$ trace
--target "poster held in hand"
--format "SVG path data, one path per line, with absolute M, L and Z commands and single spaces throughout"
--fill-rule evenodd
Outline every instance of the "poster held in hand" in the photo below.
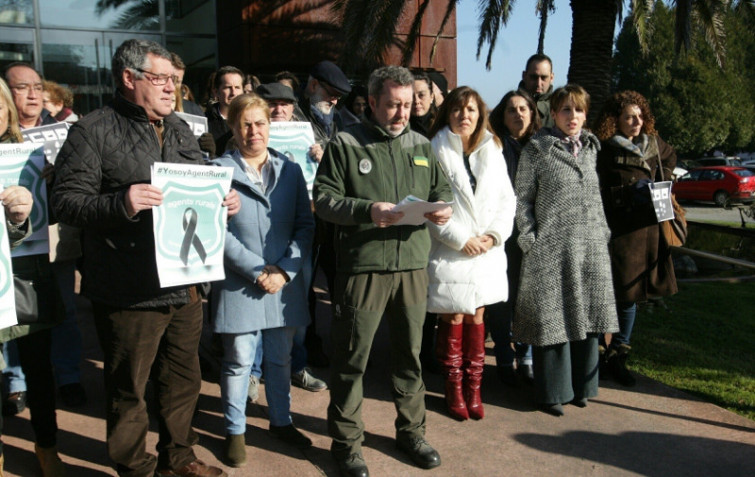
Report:
M 156 260 L 161 287 L 184 285 L 224 279 L 223 257 L 226 229 L 227 209 L 221 205 L 231 188 L 232 168 L 196 165 L 157 163 L 152 166 L 152 185 L 162 190 L 163 200 L 161 205 L 152 209 Z

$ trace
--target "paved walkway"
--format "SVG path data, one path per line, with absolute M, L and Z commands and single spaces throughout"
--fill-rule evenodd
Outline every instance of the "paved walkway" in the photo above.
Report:
M 373 476 L 493 476 L 513 474 L 519 476 L 623 476 L 627 475 L 668 476 L 755 476 L 755 422 L 729 412 L 641 376 L 636 387 L 627 390 L 603 381 L 599 396 L 582 409 L 566 405 L 566 415 L 559 419 L 534 410 L 531 387 L 505 388 L 496 378 L 492 351 L 489 347 L 483 389 L 486 418 L 480 421 L 455 422 L 444 413 L 441 376 L 427 375 L 427 438 L 441 453 L 443 466 L 431 471 L 419 470 L 394 448 L 393 433 L 394 408 L 390 397 L 386 329 L 381 329 L 366 377 L 364 414 L 367 430 L 363 453 Z M 231 476 L 338 476 L 337 469 L 330 457 L 326 425 L 327 392 L 314 394 L 292 387 L 294 423 L 315 441 L 312 450 L 299 451 L 268 437 L 264 392 L 258 405 L 249 406 L 246 436 L 248 463 L 244 469 L 225 468 Z M 101 379 L 102 360 L 86 300 L 80 300 L 80 320 L 85 339 L 83 382 L 90 394 L 87 407 L 58 411 L 59 447 L 70 477 L 115 475 L 108 461 L 105 447 L 104 398 Z M 201 459 L 217 464 L 224 437 L 218 385 L 209 371 L 202 386 L 195 426 L 201 438 L 196 450 Z M 34 452 L 28 411 L 6 420 L 4 434 L 6 476 L 41 476 Z M 158 438 L 153 424 L 147 445 L 153 450 Z M 327 377 L 326 369 L 315 369 L 317 376 Z M 326 323 L 321 324 L 321 335 L 327 337 Z

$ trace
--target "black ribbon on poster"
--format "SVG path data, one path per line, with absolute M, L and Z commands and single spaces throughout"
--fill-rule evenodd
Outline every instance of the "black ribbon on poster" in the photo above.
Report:
M 199 238 L 196 234 L 196 230 L 198 215 L 196 211 L 192 208 L 188 208 L 184 211 L 183 222 L 184 236 L 180 251 L 180 257 L 185 266 L 188 264 L 188 257 L 190 249 L 193 245 L 203 264 L 205 262 L 207 254 Z

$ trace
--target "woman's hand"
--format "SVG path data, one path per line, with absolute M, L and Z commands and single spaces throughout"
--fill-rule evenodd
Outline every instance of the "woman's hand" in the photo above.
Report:
M 471 237 L 464 246 L 462 250 L 466 255 L 471 256 L 475 256 L 480 255 L 486 252 L 487 248 L 483 244 L 480 239 L 480 237 Z
M 259 287 L 269 294 L 274 294 L 281 290 L 281 288 L 291 279 L 282 269 L 275 265 L 269 265 L 264 268 L 262 273 L 258 278 L 256 282 Z
M 495 240 L 492 235 L 486 234 L 478 237 L 479 240 L 481 245 L 484 249 L 483 253 L 489 251 L 495 244 Z

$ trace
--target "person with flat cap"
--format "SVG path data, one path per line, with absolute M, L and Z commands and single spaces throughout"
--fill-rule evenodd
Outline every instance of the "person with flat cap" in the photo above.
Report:
M 339 67 L 330 61 L 324 60 L 313 66 L 294 115 L 297 121 L 307 121 L 311 123 L 314 131 L 316 144 L 310 149 L 310 155 L 319 163 L 322 157 L 325 146 L 338 132 L 335 120 L 335 107 L 339 99 L 351 91 L 351 86 L 346 76 Z

